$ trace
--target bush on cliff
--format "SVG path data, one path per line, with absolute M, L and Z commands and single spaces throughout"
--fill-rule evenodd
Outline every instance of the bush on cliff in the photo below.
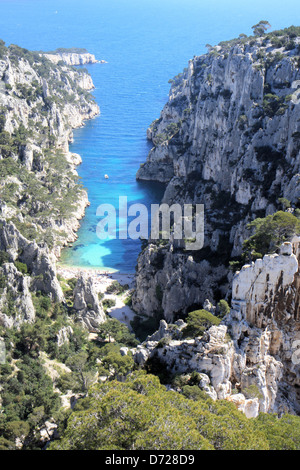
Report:
M 206 310 L 202 309 L 189 313 L 186 320 L 187 325 L 182 331 L 184 337 L 193 337 L 202 336 L 205 331 L 209 328 L 214 325 L 220 325 L 221 319 L 215 316 Z
M 262 257 L 268 253 L 274 253 L 279 248 L 282 243 L 291 239 L 295 235 L 300 234 L 300 220 L 291 213 L 280 211 L 272 215 L 270 215 L 265 218 L 258 218 L 248 224 L 248 228 L 254 230 L 254 234 L 248 239 L 244 241 L 243 248 L 243 256 L 245 261 L 251 261 Z

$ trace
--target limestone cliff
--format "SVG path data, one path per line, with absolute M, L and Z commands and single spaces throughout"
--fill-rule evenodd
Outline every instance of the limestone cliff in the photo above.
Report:
M 0 205 L 1 224 L 0 237 L 1 264 L 7 262 L 0 267 L 3 287 L 1 314 L 1 323 L 8 326 L 17 326 L 24 321 L 34 321 L 34 311 L 29 292 L 41 292 L 56 302 L 64 301 L 64 297 L 56 275 L 55 263 L 62 247 L 76 238 L 76 232 L 88 202 L 87 193 L 78 182 L 76 166 L 82 162 L 80 156 L 69 152 L 69 144 L 73 138 L 73 129 L 82 126 L 85 120 L 95 117 L 99 112 L 99 108 L 89 91 L 94 87 L 91 76 L 84 70 L 77 70 L 62 63 L 53 63 L 39 53 L 31 52 L 16 46 L 5 47 L 1 42 L 0 53 Z M 7 309 L 7 299 L 15 302 L 16 308 Z M 17 267 L 23 264 L 28 272 L 20 272 Z
M 300 39 L 291 29 L 272 36 L 239 39 L 216 46 L 207 54 L 191 59 L 186 70 L 173 79 L 168 102 L 157 119 L 148 130 L 148 137 L 154 145 L 146 160 L 137 173 L 137 180 L 155 180 L 167 184 L 162 203 L 203 203 L 205 208 L 205 247 L 197 252 L 188 252 L 172 243 L 161 244 L 151 241 L 139 257 L 137 273 L 137 288 L 133 298 L 133 306 L 138 313 L 149 315 L 163 314 L 168 321 L 178 317 L 195 307 L 201 307 L 206 298 L 217 299 L 225 296 L 231 281 L 228 271 L 229 260 L 240 255 L 243 241 L 248 235 L 246 226 L 249 221 L 275 212 L 279 207 L 278 198 L 283 197 L 289 200 L 295 209 L 299 203 L 300 141 L 300 117 L 299 94 L 300 87 L 299 54 Z
M 85 71 L 76 71 L 70 67 L 54 65 L 39 54 L 11 46 L 3 52 L 0 62 L 0 75 L 1 145 L 0 149 L 2 177 L 1 186 L 1 215 L 17 224 L 20 230 L 31 224 L 41 239 L 45 238 L 58 255 L 60 246 L 76 237 L 75 233 L 78 228 L 78 220 L 84 215 L 84 209 L 88 203 L 86 192 L 77 183 L 77 175 L 75 168 L 81 161 L 80 157 L 69 153 L 69 144 L 73 138 L 72 129 L 83 125 L 84 120 L 90 119 L 99 114 L 99 108 L 88 92 L 94 87 L 91 78 Z M 67 211 L 63 211 L 62 200 L 68 198 Z M 9 196 L 14 190 L 14 198 Z M 35 186 L 35 195 L 31 190 Z M 76 192 L 79 197 L 74 198 Z M 53 240 L 49 243 L 51 235 Z
M 300 370 L 299 349 L 300 337 L 299 296 L 299 237 L 291 243 L 285 243 L 281 248 L 280 254 L 268 255 L 245 267 L 234 276 L 232 292 L 232 307 L 230 312 L 223 320 L 220 326 L 213 326 L 200 337 L 182 340 L 181 333 L 186 325 L 180 320 L 174 325 L 168 325 L 162 319 L 159 331 L 147 339 L 145 343 L 137 348 L 134 358 L 138 364 L 144 364 L 150 357 L 163 363 L 167 370 L 177 374 L 187 374 L 195 371 L 200 373 L 199 387 L 214 399 L 226 399 L 231 401 L 249 417 L 257 416 L 258 412 L 300 413 L 299 400 Z
M 46 58 L 55 64 L 57 64 L 62 60 L 66 65 L 73 66 L 98 63 L 94 55 L 83 49 L 82 50 L 78 49 L 59 49 L 52 52 L 46 53 L 42 53 Z

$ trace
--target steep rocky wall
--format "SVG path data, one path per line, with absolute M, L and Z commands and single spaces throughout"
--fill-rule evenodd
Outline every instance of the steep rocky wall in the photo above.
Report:
M 137 180 L 154 180 L 164 182 L 167 186 L 162 202 L 169 203 L 203 203 L 205 208 L 205 244 L 203 249 L 197 252 L 187 252 L 170 244 L 166 246 L 150 243 L 140 256 L 138 263 L 137 288 L 133 301 L 136 312 L 153 316 L 158 309 L 157 300 L 153 294 L 158 284 L 162 295 L 161 305 L 167 319 L 176 318 L 178 311 L 184 312 L 195 304 L 200 306 L 207 297 L 212 300 L 226 294 L 230 281 L 226 275 L 229 259 L 240 255 L 243 241 L 249 234 L 246 228 L 247 223 L 257 217 L 263 217 L 279 209 L 278 198 L 285 197 L 297 206 L 299 197 L 300 131 L 300 109 L 298 95 L 300 87 L 299 54 L 299 38 L 295 39 L 293 50 L 275 47 L 269 39 L 255 38 L 221 45 L 214 48 L 210 53 L 190 60 L 187 69 L 173 80 L 168 103 L 164 107 L 158 120 L 154 121 L 148 130 L 148 137 L 154 145 L 146 160 L 137 173 Z M 153 264 L 154 258 L 159 258 L 159 263 Z M 173 274 L 174 266 L 176 271 L 176 280 Z
M 225 321 L 234 340 L 236 356 L 232 377 L 239 383 L 241 388 L 246 388 L 253 384 L 259 390 L 261 411 L 278 410 L 282 412 L 291 408 L 299 414 L 300 361 L 296 360 L 297 343 L 300 339 L 299 284 L 299 239 L 294 239 L 293 244 L 287 243 L 282 246 L 280 254 L 265 256 L 263 260 L 258 260 L 251 266 L 246 266 L 234 277 L 232 290 L 233 294 L 232 309 Z
M 56 256 L 60 255 L 60 247 L 76 238 L 76 231 L 79 225 L 78 220 L 83 217 L 85 208 L 88 204 L 87 194 L 77 183 L 76 166 L 81 163 L 80 156 L 69 153 L 69 144 L 73 138 L 73 129 L 82 126 L 85 120 L 90 119 L 99 114 L 99 107 L 88 93 L 94 86 L 90 75 L 83 71 L 77 71 L 70 67 L 53 64 L 39 54 L 20 49 L 9 48 L 0 60 L 0 103 L 3 133 L 7 133 L 4 137 L 11 146 L 10 156 L 6 148 L 0 147 L 0 159 L 9 156 L 16 162 L 20 162 L 21 167 L 8 170 L 13 174 L 7 180 L 3 178 L 1 182 L 1 216 L 13 220 L 18 218 L 20 223 L 25 224 L 27 220 L 34 218 L 42 233 L 49 232 L 57 239 L 52 243 Z M 57 209 L 59 196 L 64 199 L 64 193 L 73 191 L 79 193 L 68 214 L 60 215 Z M 33 200 L 28 185 L 28 179 L 39 182 L 36 186 L 38 196 Z M 7 184 L 15 185 L 16 204 L 8 197 L 2 197 L 8 193 Z M 57 202 L 50 202 L 53 191 L 54 177 L 56 181 Z M 14 144 L 14 139 L 19 130 L 22 125 L 22 142 Z M 39 213 L 44 213 L 47 206 L 48 213 L 51 205 L 53 210 L 51 217 L 41 217 Z M 45 202 L 45 196 L 38 193 L 49 192 L 49 199 Z M 32 209 L 26 210 L 29 205 Z
M 8 262 L 0 267 L 1 291 L 0 323 L 7 327 L 18 326 L 24 321 L 34 322 L 35 314 L 30 292 L 41 292 L 56 302 L 64 302 L 64 296 L 56 274 L 55 263 L 63 246 L 75 239 L 80 220 L 83 216 L 88 202 L 87 193 L 78 183 L 76 168 L 81 162 L 80 156 L 69 152 L 69 144 L 73 138 L 73 129 L 84 125 L 84 121 L 92 118 L 100 113 L 99 107 L 89 93 L 94 87 L 91 77 L 85 70 L 78 70 L 54 61 L 54 63 L 39 54 L 14 46 L 7 48 L 1 46 L 0 55 L 0 171 L 1 175 L 0 188 L 0 240 L 1 264 L 5 253 Z M 18 263 L 26 264 L 27 274 L 18 270 Z M 86 63 L 94 58 L 87 54 Z
M 220 326 L 214 326 L 205 332 L 203 337 L 182 340 L 180 334 L 185 325 L 182 321 L 169 326 L 163 320 L 159 331 L 147 339 L 145 343 L 137 348 L 134 358 L 138 364 L 144 364 L 150 357 L 161 361 L 170 372 L 178 374 L 187 374 L 195 371 L 201 374 L 199 385 L 212 399 L 227 399 L 231 401 L 249 417 L 257 416 L 258 412 L 300 413 L 299 401 L 300 369 L 299 351 L 300 337 L 299 293 L 299 264 L 300 260 L 299 239 L 294 239 L 292 243 L 286 243 L 281 248 L 280 254 L 268 255 L 252 264 L 244 266 L 234 277 L 232 291 L 232 307 L 230 312 L 223 320 Z
M 94 287 L 92 279 L 82 273 L 81 276 L 78 278 L 76 286 L 74 290 L 74 308 L 76 312 L 77 319 L 90 331 L 97 331 L 97 327 L 106 320 L 106 316 L 104 312 L 101 304 L 99 301 L 98 295 Z

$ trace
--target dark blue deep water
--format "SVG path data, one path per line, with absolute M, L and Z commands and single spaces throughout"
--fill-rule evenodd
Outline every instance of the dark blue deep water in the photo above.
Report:
M 96 88 L 93 93 L 101 109 L 101 115 L 73 133 L 75 138 L 70 150 L 81 155 L 83 162 L 78 171 L 87 190 L 91 204 L 81 225 L 77 242 L 71 247 L 64 250 L 61 261 L 65 264 L 88 267 L 107 268 L 129 273 L 134 271 L 140 247 L 140 241 L 118 240 L 100 241 L 96 235 L 96 226 L 99 219 L 96 215 L 96 208 L 103 203 L 117 205 L 119 196 L 127 196 L 129 204 L 139 202 L 148 205 L 159 201 L 162 189 L 152 184 L 142 184 L 135 181 L 136 171 L 145 160 L 150 147 L 146 139 L 146 128 L 159 114 L 168 97 L 169 86 L 168 80 L 179 73 L 193 56 L 206 52 L 205 43 L 216 44 L 222 40 L 230 39 L 242 33 L 250 34 L 252 25 L 263 19 L 268 20 L 274 29 L 300 24 L 299 0 L 254 0 L 250 1 L 232 0 L 71 0 L 0 0 L 0 37 L 8 44 L 12 43 L 33 50 L 52 50 L 58 47 L 83 47 L 100 59 L 104 59 L 109 63 L 86 66 L 91 74 Z M 104 174 L 108 174 L 110 179 L 104 180 Z

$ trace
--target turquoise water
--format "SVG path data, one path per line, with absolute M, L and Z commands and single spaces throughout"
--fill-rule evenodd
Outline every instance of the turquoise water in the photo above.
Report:
M 116 270 L 129 273 L 134 271 L 141 242 L 130 240 L 118 240 L 100 241 L 96 234 L 96 226 L 100 219 L 96 215 L 96 208 L 104 202 L 118 207 L 118 196 L 127 196 L 129 204 L 139 202 L 149 205 L 159 201 L 163 190 L 156 185 L 135 182 L 136 171 L 145 160 L 150 148 L 146 138 L 146 128 L 159 114 L 168 97 L 169 86 L 168 80 L 179 73 L 193 56 L 206 52 L 205 43 L 215 44 L 243 33 L 250 34 L 252 25 L 263 19 L 267 19 L 274 29 L 300 24 L 298 1 L 263 1 L 254 0 L 250 2 L 212 0 L 208 1 L 196 0 L 38 0 L 0 0 L 0 36 L 8 44 L 13 43 L 32 50 L 52 50 L 58 47 L 83 47 L 95 54 L 97 59 L 105 59 L 108 63 L 87 66 L 96 87 L 93 93 L 101 109 L 101 115 L 73 133 L 75 138 L 70 150 L 82 156 L 83 162 L 78 171 L 88 192 L 91 205 L 87 210 L 78 233 L 79 238 L 72 247 L 64 250 L 61 261 L 65 264 Z M 108 174 L 110 179 L 104 180 L 104 174 Z

